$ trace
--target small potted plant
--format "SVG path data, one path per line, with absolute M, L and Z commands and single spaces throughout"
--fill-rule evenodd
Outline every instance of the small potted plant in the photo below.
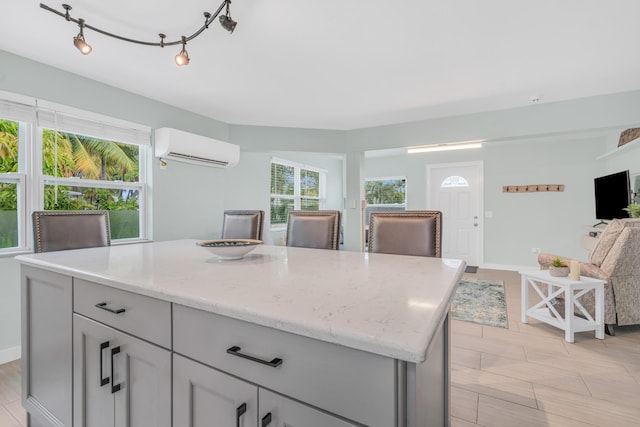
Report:
M 628 212 L 630 217 L 633 218 L 640 218 L 640 203 L 630 203 L 627 208 L 623 208 L 624 210 Z
M 549 272 L 551 276 L 558 277 L 565 277 L 569 275 L 570 269 L 559 257 L 555 257 L 552 262 L 549 268 Z

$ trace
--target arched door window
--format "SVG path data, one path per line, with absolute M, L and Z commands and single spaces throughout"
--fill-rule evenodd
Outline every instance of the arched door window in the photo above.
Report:
M 464 178 L 460 176 L 450 176 L 446 178 L 445 178 L 441 184 L 441 188 L 467 187 L 469 187 L 469 185 L 468 181 Z

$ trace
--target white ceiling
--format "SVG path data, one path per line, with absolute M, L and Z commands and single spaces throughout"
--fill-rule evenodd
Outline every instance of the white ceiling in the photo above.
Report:
M 228 123 L 327 129 L 351 129 L 529 105 L 536 96 L 542 103 L 640 89 L 640 57 L 638 53 L 640 0 L 397 0 L 233 0 L 230 14 L 239 24 L 231 35 L 216 23 L 186 46 L 192 62 L 182 69 L 172 62 L 180 47 L 147 47 L 126 43 L 86 30 L 84 34 L 94 53 L 83 57 L 72 45 L 78 26 L 40 8 L 37 0 L 0 0 L 3 18 L 0 27 L 0 49 Z M 62 11 L 61 1 L 71 4 L 73 18 L 84 18 L 88 24 L 131 38 L 158 41 L 157 33 L 164 32 L 171 41 L 192 33 L 204 23 L 203 11 L 214 12 L 222 0 L 42 0 L 49 6 Z

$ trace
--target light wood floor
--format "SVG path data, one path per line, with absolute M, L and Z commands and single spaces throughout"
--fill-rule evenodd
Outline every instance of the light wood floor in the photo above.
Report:
M 21 389 L 20 360 L 0 365 L 0 427 L 26 427 L 26 414 L 21 405 Z
M 563 331 L 533 320 L 527 325 L 520 323 L 520 279 L 518 273 L 481 269 L 468 277 L 501 280 L 505 282 L 508 308 L 509 329 L 498 328 L 457 321 L 453 321 L 452 344 L 452 427 L 484 426 L 489 427 L 596 426 L 609 427 L 640 426 L 640 326 L 616 328 L 616 337 L 606 336 L 605 340 L 597 340 L 592 332 L 577 333 L 574 344 L 565 342 Z M 16 361 L 0 366 L 0 427 L 26 427 L 26 417 L 20 403 L 20 362 Z

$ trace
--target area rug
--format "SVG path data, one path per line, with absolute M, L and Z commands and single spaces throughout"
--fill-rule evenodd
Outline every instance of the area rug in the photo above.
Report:
M 507 310 L 506 303 L 504 283 L 499 281 L 494 281 L 468 278 L 464 278 L 459 284 L 454 301 L 451 307 L 451 313 L 452 319 L 476 323 L 484 325 L 506 328 L 508 328 Z

